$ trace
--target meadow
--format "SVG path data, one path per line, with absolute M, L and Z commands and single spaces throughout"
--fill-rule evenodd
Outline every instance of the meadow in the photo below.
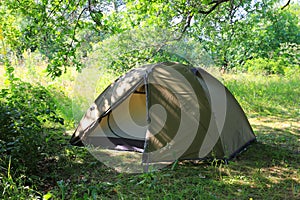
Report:
M 33 54 L 28 53 L 28 58 L 22 63 L 17 63 L 15 69 L 15 75 L 25 81 L 37 86 L 42 85 L 54 96 L 58 111 L 65 120 L 64 125 L 47 124 L 44 128 L 48 135 L 47 146 L 44 151 L 43 159 L 38 162 L 35 173 L 16 173 L 17 169 L 13 167 L 11 162 L 5 166 L 0 161 L 0 195 L 4 199 L 300 199 L 300 75 L 296 74 L 288 76 L 272 75 L 268 76 L 246 73 L 228 73 L 216 75 L 234 95 L 241 105 L 247 115 L 257 137 L 257 141 L 250 146 L 243 152 L 227 164 L 215 161 L 207 162 L 180 162 L 156 172 L 141 174 L 131 174 L 119 173 L 98 161 L 84 148 L 74 147 L 69 144 L 69 140 L 79 119 L 93 98 L 118 76 L 105 70 L 99 72 L 98 82 L 94 83 L 93 77 L 87 77 L 71 69 L 61 77 L 53 80 L 46 76 L 45 63 L 31 58 Z M 5 80 L 3 65 L 0 69 L 0 80 Z M 0 83 L 1 89 L 6 87 L 5 81 Z

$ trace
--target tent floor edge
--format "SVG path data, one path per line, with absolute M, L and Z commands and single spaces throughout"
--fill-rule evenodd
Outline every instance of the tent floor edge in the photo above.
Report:
M 230 159 L 231 160 L 237 156 L 239 154 L 246 150 L 246 147 L 251 146 L 249 145 L 257 141 L 257 138 L 256 137 L 252 139 L 246 143 L 230 155 L 229 158 L 223 158 L 227 160 L 227 163 Z

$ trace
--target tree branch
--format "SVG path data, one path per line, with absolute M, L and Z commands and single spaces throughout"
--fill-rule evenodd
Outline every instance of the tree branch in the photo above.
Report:
M 221 4 L 225 2 L 231 1 L 229 0 L 216 0 L 211 2 L 208 4 L 213 5 L 211 8 L 205 11 L 206 10 L 198 10 L 198 13 L 207 15 L 211 13 L 213 11 Z
M 211 2 L 208 4 L 213 6 L 209 8 L 211 9 L 205 10 L 198 10 L 198 13 L 202 14 L 207 15 L 211 13 L 213 11 L 221 4 L 225 2 L 228 2 L 232 0 L 216 0 Z M 181 35 L 177 38 L 174 40 L 180 40 L 183 36 L 187 29 L 190 27 L 192 18 L 193 18 L 194 14 L 190 12 L 188 12 L 188 14 L 186 18 L 185 19 L 185 26 L 184 24 L 183 28 L 181 32 Z
M 280 9 L 283 10 L 284 9 L 290 4 L 291 0 L 286 1 L 288 2 Z
M 56 6 L 51 10 L 46 19 L 50 18 L 51 16 L 55 11 L 61 4 L 63 0 L 60 0 Z
M 79 21 L 85 10 L 87 10 L 86 6 L 81 12 L 78 17 L 77 20 L 77 21 L 74 28 L 72 38 L 72 40 L 70 44 L 70 47 L 71 49 L 75 40 L 76 30 L 79 24 Z
M 186 22 L 184 27 L 183 28 L 182 32 L 185 32 L 186 31 L 188 27 L 190 27 L 192 17 L 193 19 L 193 14 L 189 14 L 186 19 Z
M 96 24 L 96 25 L 101 26 L 102 26 L 101 22 L 97 19 L 95 18 L 94 14 L 95 12 L 93 8 L 92 9 L 92 4 L 91 0 L 88 0 L 88 10 L 92 19 Z

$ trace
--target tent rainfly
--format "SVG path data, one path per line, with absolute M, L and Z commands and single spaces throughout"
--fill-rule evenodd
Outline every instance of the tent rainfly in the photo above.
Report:
M 87 111 L 80 122 L 70 141 L 72 145 L 80 146 L 86 145 L 114 151 L 128 151 L 137 153 L 141 155 L 141 165 L 163 162 L 172 162 L 176 160 L 192 160 L 212 158 L 229 159 L 239 153 L 256 138 L 246 116 L 238 102 L 223 84 L 203 69 L 172 62 L 164 62 L 133 69 L 119 78 L 102 92 Z

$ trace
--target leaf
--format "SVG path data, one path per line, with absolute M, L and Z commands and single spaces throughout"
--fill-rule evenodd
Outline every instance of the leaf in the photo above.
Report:
M 47 200 L 51 198 L 52 196 L 52 195 L 49 191 L 47 194 L 43 195 L 43 200 Z
M 212 0 L 202 0 L 202 4 L 207 5 L 209 5 L 211 1 Z

